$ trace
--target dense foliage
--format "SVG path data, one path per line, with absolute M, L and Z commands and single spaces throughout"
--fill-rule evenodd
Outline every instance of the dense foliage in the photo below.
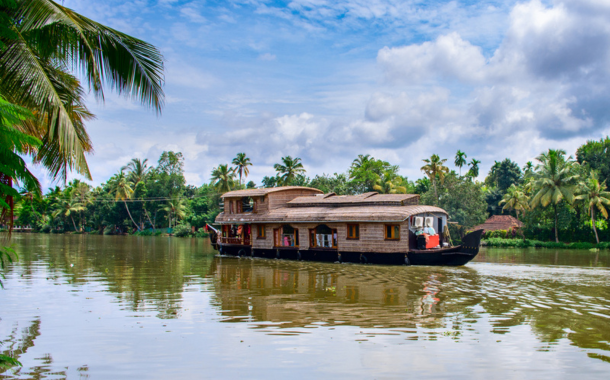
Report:
M 550 150 L 539 155 L 534 163 L 527 163 L 523 169 L 509 159 L 494 163 L 484 182 L 477 182 L 471 169 L 480 162 L 473 158 L 468 172 L 463 176 L 445 166 L 448 160 L 436 155 L 424 160 L 421 170 L 426 176 L 414 182 L 399 174 L 399 166 L 367 155 L 359 155 L 344 173 L 324 174 L 309 178 L 300 158 L 287 156 L 274 166 L 277 175 L 263 178 L 261 187 L 294 185 L 314 187 L 328 193 L 351 195 L 374 191 L 381 193 L 416 193 L 421 195 L 420 203 L 439 206 L 449 212 L 451 233 L 456 241 L 470 228 L 483 222 L 491 215 L 503 213 L 515 216 L 525 224 L 516 238 L 545 241 L 558 240 L 590 243 L 610 240 L 610 230 L 607 225 L 610 197 L 605 180 L 587 163 L 580 164 L 560 150 Z M 24 189 L 17 207 L 18 225 L 29 225 L 42 232 L 83 231 L 110 234 L 126 232 L 149 235 L 173 231 L 176 236 L 205 236 L 205 232 L 196 232 L 208 223 L 212 223 L 221 210 L 221 194 L 231 190 L 256 187 L 255 182 L 246 180 L 252 163 L 245 153 L 239 153 L 231 164 L 221 164 L 212 170 L 210 183 L 199 187 L 187 186 L 183 173 L 184 161 L 183 154 L 169 151 L 162 154 L 155 166 L 149 166 L 147 160 L 133 159 L 106 182 L 96 188 L 75 180 L 63 188 L 50 189 L 44 197 Z M 465 166 L 465 152 L 458 151 L 455 162 Z

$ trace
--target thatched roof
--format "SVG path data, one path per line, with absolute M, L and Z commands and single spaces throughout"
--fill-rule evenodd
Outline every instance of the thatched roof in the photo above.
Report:
M 392 206 L 417 205 L 420 196 L 416 194 L 379 194 L 375 191 L 358 195 L 336 195 L 333 193 L 323 195 L 307 196 L 302 196 L 294 199 L 288 202 L 288 207 L 309 207 L 314 206 L 337 207 L 342 207 L 358 205 L 359 206 L 373 206 L 377 205 Z
M 514 228 L 519 228 L 523 226 L 522 222 L 512 216 L 508 215 L 493 215 L 482 224 L 479 225 L 472 228 L 472 230 L 477 230 L 482 229 L 486 231 L 507 230 Z
M 216 223 L 276 223 L 331 222 L 402 222 L 408 219 L 412 215 L 424 213 L 438 213 L 447 214 L 445 210 L 434 206 L 418 205 L 410 205 L 408 206 L 385 206 L 381 207 L 371 206 L 348 206 L 336 208 L 332 207 L 284 207 L 261 213 L 252 213 L 230 214 L 220 213 L 216 219 Z
M 221 198 L 247 197 L 263 196 L 271 193 L 292 190 L 302 190 L 309 191 L 313 194 L 317 193 L 322 194 L 324 193 L 318 189 L 300 186 L 285 186 L 281 187 L 267 188 L 249 189 L 232 191 L 222 194 Z

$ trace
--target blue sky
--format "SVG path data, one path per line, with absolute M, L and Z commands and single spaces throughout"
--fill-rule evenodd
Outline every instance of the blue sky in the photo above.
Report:
M 483 174 L 495 161 L 510 157 L 522 165 L 548 148 L 565 148 L 570 154 L 587 139 L 598 139 L 610 133 L 608 98 L 610 94 L 610 4 L 603 0 L 525 1 L 387 1 L 383 0 L 221 1 L 106 1 L 66 0 L 63 4 L 95 20 L 157 45 L 166 58 L 166 106 L 161 117 L 126 98 L 109 95 L 103 105 L 91 97 L 88 105 L 98 118 L 87 125 L 96 151 L 89 159 L 95 185 L 103 182 L 134 156 L 155 161 L 164 149 L 184 152 L 187 183 L 198 185 L 208 181 L 213 167 L 228 162 L 239 152 L 246 152 L 254 164 L 249 178 L 258 183 L 264 175 L 273 175 L 273 166 L 284 154 L 301 157 L 309 175 L 345 171 L 357 154 L 368 154 L 400 165 L 402 174 L 414 179 L 421 177 L 422 159 L 436 153 L 452 162 L 457 148 L 480 160 Z

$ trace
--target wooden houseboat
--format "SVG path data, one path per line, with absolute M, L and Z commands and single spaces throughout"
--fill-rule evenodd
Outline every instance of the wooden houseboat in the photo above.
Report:
M 448 216 L 445 210 L 432 206 L 419 205 L 419 194 L 380 194 L 373 192 L 350 196 L 326 194 L 317 189 L 295 186 L 281 187 L 231 191 L 223 194 L 224 210 L 216 219 L 219 229 L 215 229 L 210 238 L 214 246 L 221 254 L 253 257 L 338 262 L 415 265 L 464 265 L 478 254 L 482 231 L 475 231 L 464 237 L 462 246 L 451 246 L 447 228 Z

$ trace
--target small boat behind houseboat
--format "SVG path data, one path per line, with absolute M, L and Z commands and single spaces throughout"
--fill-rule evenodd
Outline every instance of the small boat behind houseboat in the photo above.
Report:
M 445 210 L 433 206 L 419 205 L 419 194 L 379 194 L 375 192 L 349 196 L 324 193 L 317 189 L 295 186 L 231 191 L 223 194 L 224 211 L 215 219 L 220 229 L 214 229 L 210 236 L 213 245 L 222 255 L 317 261 L 406 265 L 444 265 L 457 266 L 466 264 L 478 254 L 483 230 L 473 231 L 464 237 L 461 245 L 452 246 L 448 230 L 448 216 Z

